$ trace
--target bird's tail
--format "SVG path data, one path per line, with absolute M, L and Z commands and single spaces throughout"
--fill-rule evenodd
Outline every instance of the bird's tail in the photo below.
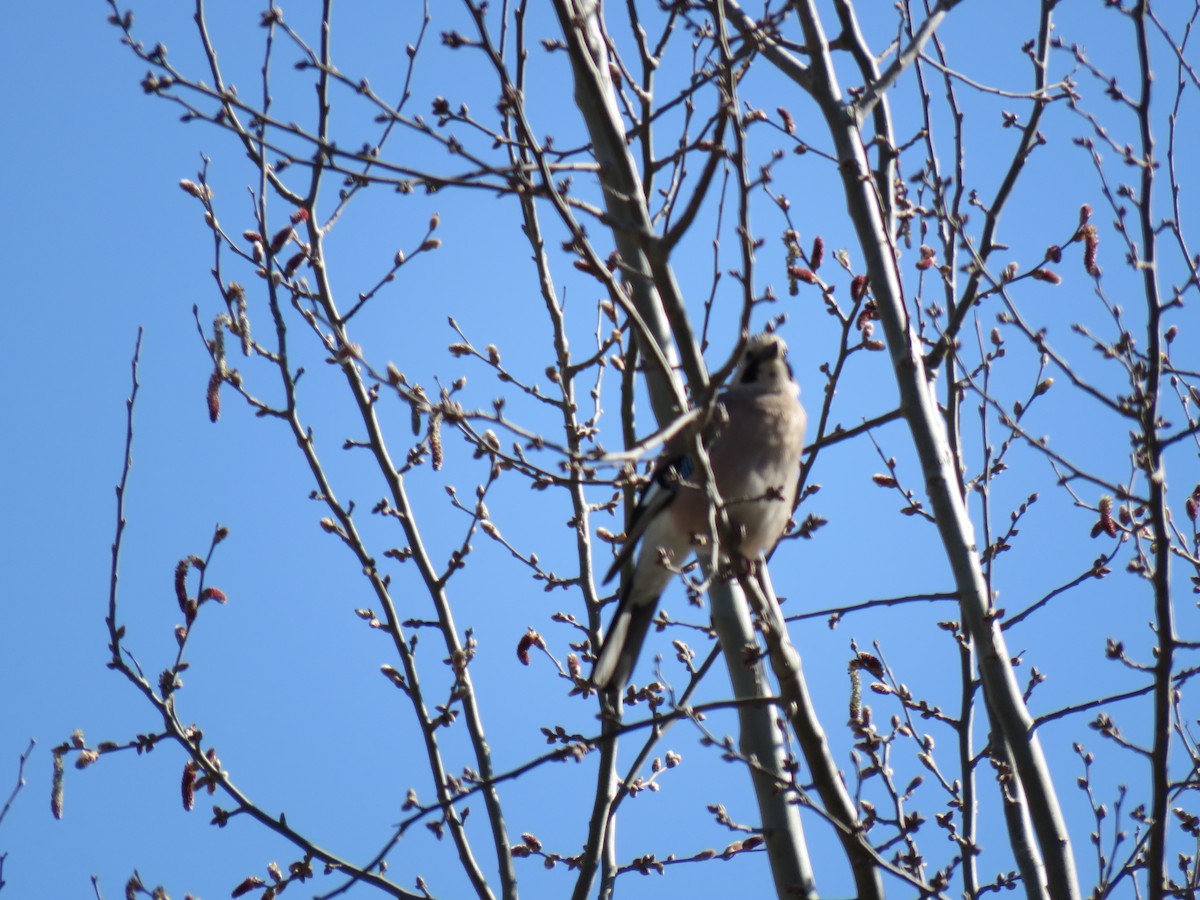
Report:
M 591 683 L 601 690 L 612 688 L 619 692 L 624 690 L 647 636 L 654 616 L 655 603 L 634 603 L 629 596 L 620 598 L 618 608 L 595 663 L 591 678 Z

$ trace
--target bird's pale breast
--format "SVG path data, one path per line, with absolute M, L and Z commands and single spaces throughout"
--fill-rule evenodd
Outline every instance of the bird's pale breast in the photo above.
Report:
M 742 539 L 737 552 L 747 557 L 754 557 L 772 547 L 785 528 L 793 505 L 805 424 L 804 413 L 795 398 L 789 394 L 773 392 L 735 395 L 725 401 L 728 420 L 709 447 L 709 456 L 719 492 L 732 520 L 742 528 Z M 708 532 L 708 508 L 703 492 L 696 487 L 684 487 L 677 499 L 679 521 L 692 533 Z

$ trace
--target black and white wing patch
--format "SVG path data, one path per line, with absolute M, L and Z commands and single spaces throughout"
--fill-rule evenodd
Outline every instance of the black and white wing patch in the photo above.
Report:
M 626 562 L 630 560 L 641 538 L 651 523 L 669 507 L 678 494 L 681 484 L 689 480 L 694 470 L 694 464 L 690 456 L 682 455 L 672 458 L 661 460 L 653 472 L 650 480 L 640 494 L 629 525 L 626 539 L 606 575 L 603 583 L 609 583 Z

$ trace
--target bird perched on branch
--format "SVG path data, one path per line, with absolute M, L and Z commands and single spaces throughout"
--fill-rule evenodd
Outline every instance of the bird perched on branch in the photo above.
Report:
M 722 559 L 755 561 L 774 547 L 788 523 L 794 503 L 806 418 L 788 360 L 786 343 L 772 332 L 750 337 L 733 378 L 717 399 L 724 412 L 702 438 L 732 538 L 720 547 Z M 661 594 L 698 541 L 712 533 L 712 509 L 703 476 L 688 453 L 687 438 L 669 444 L 642 493 L 627 530 L 627 539 L 604 580 L 608 583 L 640 546 L 632 573 L 625 579 L 615 614 L 593 668 L 591 683 L 598 688 L 624 690 L 647 635 Z

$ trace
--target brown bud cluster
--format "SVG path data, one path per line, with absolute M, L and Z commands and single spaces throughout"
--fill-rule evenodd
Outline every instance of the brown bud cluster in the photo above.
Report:
M 1116 537 L 1119 532 L 1119 527 L 1112 517 L 1112 511 L 1113 499 L 1108 496 L 1101 496 L 1098 505 L 1099 519 L 1091 529 L 1091 537 L 1095 538 L 1102 533 L 1106 534 L 1110 537 Z
M 528 666 L 530 662 L 529 650 L 533 647 L 538 647 L 545 650 L 545 642 L 541 635 L 536 630 L 530 629 L 522 636 L 519 642 L 516 653 L 518 658 L 522 664 Z

